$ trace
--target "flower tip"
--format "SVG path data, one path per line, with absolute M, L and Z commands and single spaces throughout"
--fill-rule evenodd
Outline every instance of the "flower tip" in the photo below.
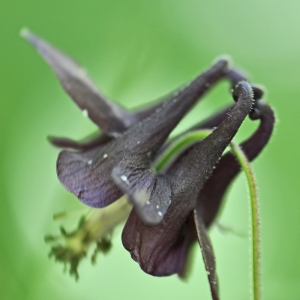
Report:
M 249 116 L 251 120 L 256 120 L 261 119 L 262 115 L 264 112 L 266 108 L 266 104 L 263 100 L 259 99 L 260 100 L 255 101 L 254 106 L 253 105 L 251 112 L 250 110 Z
M 241 96 L 244 98 L 248 97 L 250 96 L 252 100 L 253 98 L 253 91 L 250 85 L 245 81 L 241 81 L 236 85 L 235 92 L 236 95 Z
M 252 84 L 251 86 L 254 94 L 254 98 L 255 100 L 259 100 L 262 99 L 266 91 L 264 87 L 264 86 L 256 84 Z
M 34 43 L 34 41 L 36 38 L 36 36 L 26 27 L 25 27 L 21 29 L 20 32 L 20 36 L 26 40 L 31 43 Z
M 232 66 L 232 59 L 229 55 L 225 54 L 218 56 L 214 61 L 214 63 L 219 62 L 223 62 L 227 64 L 227 68 L 230 69 Z
M 30 35 L 30 32 L 28 28 L 27 27 L 23 27 L 20 31 L 19 33 L 21 37 L 27 39 L 28 35 Z
M 69 148 L 68 143 L 68 141 L 72 141 L 70 139 L 54 137 L 55 136 L 47 136 L 47 141 L 52 145 L 56 147 L 65 148 Z
M 22 28 L 20 32 L 20 36 L 36 47 L 37 47 L 39 42 L 40 38 L 31 32 L 28 28 L 24 27 L 25 28 Z

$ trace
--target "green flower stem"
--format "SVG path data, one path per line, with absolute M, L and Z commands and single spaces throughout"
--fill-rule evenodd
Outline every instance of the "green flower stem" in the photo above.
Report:
M 168 146 L 165 150 L 158 158 L 155 162 L 154 165 L 157 172 L 160 172 L 167 168 L 167 166 L 171 165 L 176 159 L 181 154 L 187 149 L 194 144 L 202 140 L 208 136 L 211 132 L 211 130 L 200 130 L 196 131 L 190 132 L 177 139 Z
M 253 286 L 253 296 L 254 300 L 261 300 L 261 239 L 260 216 L 259 202 L 258 197 L 257 188 L 253 171 L 249 162 L 247 158 L 241 148 L 235 142 L 231 142 L 231 148 L 233 152 L 236 156 L 246 176 L 249 188 L 250 195 L 251 211 L 251 223 L 252 243 L 252 250 Z
M 242 168 L 245 173 L 249 188 L 251 207 L 251 218 L 252 250 L 253 294 L 253 300 L 261 300 L 261 257 L 260 220 L 260 216 L 258 196 L 254 174 L 250 164 L 244 153 L 237 143 L 233 141 L 230 144 L 232 151 L 237 158 Z M 188 133 L 171 143 L 167 149 L 162 153 L 155 163 L 156 170 L 161 171 L 165 169 L 182 153 L 191 146 L 207 137 L 211 132 L 211 130 L 199 130 Z

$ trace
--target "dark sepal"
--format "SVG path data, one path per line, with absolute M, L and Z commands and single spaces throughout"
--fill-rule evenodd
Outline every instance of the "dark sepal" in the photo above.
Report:
M 122 234 L 122 241 L 125 248 L 130 252 L 132 259 L 138 263 L 143 271 L 154 276 L 167 276 L 181 272 L 183 276 L 187 270 L 182 267 L 186 259 L 191 244 L 195 239 L 195 231 L 189 229 L 194 228 L 194 220 L 191 218 L 184 223 L 176 234 L 175 239 L 172 234 L 170 241 L 169 238 L 169 232 L 162 229 L 165 228 L 161 226 L 164 221 L 157 225 L 149 225 L 144 223 L 133 209 L 127 221 Z M 158 230 L 160 232 L 158 237 L 157 234 Z
M 153 188 L 151 192 L 151 197 L 158 198 L 166 181 L 154 176 L 150 169 L 152 158 L 165 141 L 172 130 L 178 124 L 181 119 L 204 93 L 209 89 L 208 83 L 212 85 L 221 78 L 227 67 L 227 61 L 219 61 L 215 65 L 199 76 L 176 96 L 165 101 L 162 106 L 154 113 L 147 118 L 129 128 L 124 134 L 110 142 L 98 152 L 91 152 L 93 157 L 84 153 L 76 153 L 68 151 L 61 152 L 58 158 L 57 165 L 57 173 L 61 182 L 69 191 L 73 193 L 83 202 L 93 207 L 103 207 L 115 201 L 124 193 L 134 194 L 134 188 L 137 187 L 139 192 L 141 190 L 146 190 L 149 186 Z M 140 180 L 147 183 L 146 188 L 142 189 L 140 184 L 135 184 Z M 156 207 L 154 212 L 161 218 L 166 208 L 158 214 Z M 139 201 L 134 198 L 132 200 L 133 204 L 139 205 Z M 125 176 L 128 180 L 129 184 L 125 185 L 123 184 Z M 158 222 L 157 217 L 149 223 L 154 223 Z M 148 210 L 140 209 L 140 212 Z M 144 218 L 149 221 L 149 217 Z
M 219 211 L 226 192 L 231 183 L 240 172 L 241 168 L 235 156 L 230 152 L 222 157 L 217 165 L 212 175 L 205 184 L 198 196 L 197 207 L 201 213 L 205 226 L 208 227 L 213 223 Z M 254 160 L 261 152 L 268 142 L 273 131 L 275 120 L 274 113 L 270 106 L 257 97 L 262 97 L 263 93 L 261 89 L 258 92 L 258 87 L 253 87 L 254 97 L 256 100 L 249 115 L 252 120 L 260 119 L 260 125 L 254 134 L 248 139 L 240 145 L 248 159 L 250 161 Z M 217 114 L 194 127 L 194 129 L 211 129 L 219 125 L 221 120 L 225 118 L 228 111 L 228 108 L 221 111 Z M 186 260 L 183 264 L 180 275 L 185 278 L 185 270 L 188 264 L 188 254 Z M 190 248 L 196 240 L 196 234 L 191 239 Z M 186 252 L 189 253 L 190 249 Z
M 202 216 L 206 226 L 210 226 L 213 222 L 221 206 L 225 193 L 233 180 L 239 173 L 241 169 L 240 165 L 233 154 L 229 152 L 222 157 L 216 167 L 212 175 L 198 195 L 198 204 L 201 208 Z M 261 100 L 258 100 L 255 105 L 255 109 L 251 114 L 253 119 L 253 114 L 259 115 L 260 125 L 254 134 L 247 140 L 240 145 L 249 161 L 253 161 L 261 152 L 268 142 L 272 134 L 274 128 L 275 118 L 274 112 L 270 106 Z
M 160 174 L 155 174 L 155 172 L 150 169 L 148 165 L 141 169 L 142 162 L 137 164 L 141 167 L 138 169 L 136 168 L 138 157 L 134 160 L 131 156 L 128 162 L 126 158 L 114 168 L 112 174 L 113 179 L 123 192 L 127 194 L 132 203 L 133 203 L 138 214 L 143 221 L 149 224 L 156 224 L 160 223 L 170 204 L 171 200 L 171 187 L 167 178 Z
M 113 136 L 117 136 L 127 128 L 127 123 L 132 117 L 130 113 L 114 103 L 108 100 L 102 95 L 100 93 L 95 85 L 85 72 L 75 61 L 65 54 L 57 49 L 47 42 L 27 30 L 23 30 L 21 33 L 23 37 L 33 45 L 53 70 L 58 78 L 61 84 L 65 90 L 75 102 L 88 116 L 93 122 L 97 125 L 108 135 Z
M 191 148 L 189 152 L 174 163 L 168 170 L 166 176 L 170 181 L 172 189 L 171 203 L 161 223 L 154 226 L 145 225 L 136 215 L 135 209 L 132 211 L 123 231 L 122 237 L 123 245 L 131 254 L 133 259 L 137 261 L 145 272 L 157 276 L 170 275 L 181 271 L 183 267 L 184 256 L 178 256 L 187 251 L 182 251 L 182 243 L 185 239 L 186 233 L 190 231 L 187 221 L 195 206 L 197 194 L 211 174 L 215 165 L 239 128 L 242 122 L 249 112 L 252 105 L 252 91 L 250 87 L 247 83 L 240 83 L 237 87 L 239 95 L 238 101 L 232 110 L 218 127 L 205 139 Z M 169 264 L 170 261 L 175 262 L 174 265 Z M 191 243 L 186 243 L 186 247 L 190 244 Z
M 110 177 L 110 173 L 105 170 L 113 168 L 113 159 L 108 159 L 110 151 L 105 151 L 106 147 L 100 146 L 90 150 L 79 152 L 73 152 L 65 150 L 61 151 L 57 160 L 57 175 L 62 185 L 84 203 L 94 208 L 104 207 L 110 204 L 121 197 L 122 193 L 113 183 Z
M 218 282 L 216 270 L 216 266 L 215 257 L 212 244 L 209 237 L 198 207 L 194 208 L 194 218 L 197 235 L 198 241 L 200 246 L 207 275 L 213 300 L 219 300 L 218 291 Z
M 83 150 L 81 151 L 89 150 L 96 147 L 101 146 L 103 146 L 112 139 L 109 136 L 101 134 L 96 135 L 98 136 L 91 137 L 86 139 L 82 141 L 75 141 L 75 140 L 63 137 L 57 137 L 49 136 L 48 139 L 50 143 L 54 146 L 61 148 L 69 148 L 75 150 Z

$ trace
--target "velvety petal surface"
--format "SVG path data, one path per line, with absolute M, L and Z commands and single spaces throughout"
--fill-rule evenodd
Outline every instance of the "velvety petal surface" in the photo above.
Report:
M 227 62 L 223 60 L 217 63 L 190 83 L 191 84 L 179 92 L 176 97 L 172 97 L 164 102 L 162 106 L 156 110 L 156 112 L 131 127 L 118 138 L 110 142 L 99 152 L 93 152 L 94 156 L 87 161 L 85 157 L 81 157 L 81 153 L 76 153 L 68 151 L 64 151 L 59 155 L 57 163 L 57 170 L 58 176 L 62 184 L 82 201 L 87 204 L 94 207 L 103 207 L 115 201 L 124 193 L 131 195 L 135 195 L 139 194 L 145 196 L 145 192 L 152 197 L 159 199 L 163 189 L 168 181 L 156 175 L 151 170 L 151 162 L 152 158 L 165 141 L 172 130 L 195 103 L 210 87 L 222 77 L 227 67 Z M 164 201 L 165 205 L 163 210 L 157 211 L 156 205 L 139 210 L 143 219 L 150 222 L 148 213 L 151 207 L 155 207 L 156 218 L 151 221 L 151 223 L 155 223 L 163 217 L 168 201 Z M 141 208 L 141 202 L 134 197 L 130 200 Z M 166 196 L 170 193 L 166 191 Z M 146 184 L 142 187 L 142 183 Z
M 21 33 L 23 37 L 31 43 L 38 51 L 55 73 L 64 89 L 89 118 L 107 134 L 111 136 L 117 136 L 127 128 L 126 124 L 131 118 L 131 114 L 116 104 L 108 100 L 102 95 L 100 93 L 95 85 L 82 68 L 71 58 L 44 40 L 37 36 L 27 30 L 23 30 Z
M 219 299 L 218 285 L 216 269 L 216 265 L 214 251 L 204 223 L 201 216 L 201 212 L 197 206 L 194 210 L 194 218 L 197 235 L 198 240 L 201 250 L 210 287 L 211 291 L 212 299 L 217 300 Z
M 141 169 L 142 162 L 136 164 L 139 157 L 135 160 L 130 159 L 128 163 L 126 158 L 114 169 L 112 174 L 114 180 L 121 189 L 126 192 L 126 193 L 135 206 L 137 212 L 142 217 L 143 221 L 149 224 L 156 224 L 160 222 L 171 202 L 171 188 L 169 179 L 160 174 L 156 174 L 146 165 Z M 137 169 L 137 165 L 139 165 L 140 169 Z
M 210 226 L 214 220 L 219 210 L 226 191 L 233 180 L 237 176 L 241 169 L 239 164 L 234 155 L 230 151 L 221 158 L 212 175 L 208 180 L 199 194 L 197 205 L 199 205 L 206 226 Z M 248 159 L 250 161 L 254 160 L 261 152 L 270 139 L 274 128 L 275 120 L 275 116 L 271 107 L 261 100 L 257 101 L 255 114 L 259 114 L 260 125 L 254 134 L 247 140 L 240 145 Z
M 123 192 L 129 195 L 129 198 L 137 208 L 137 211 L 144 222 L 151 224 L 156 224 L 161 221 L 167 209 L 171 202 L 171 189 L 168 178 L 153 173 L 150 169 L 151 162 L 142 154 L 138 160 L 137 157 L 127 157 L 118 164 L 113 170 L 112 175 L 115 182 Z M 139 146 L 135 149 L 141 153 L 147 152 L 148 159 L 154 157 L 156 153 L 165 141 L 168 135 L 181 119 L 184 114 L 192 107 L 198 98 L 204 94 L 208 89 L 212 85 L 222 76 L 227 69 L 227 61 L 221 60 L 208 70 L 198 77 L 186 87 L 178 92 L 177 97 L 165 102 L 163 106 L 147 119 L 143 123 L 147 124 L 148 130 L 144 131 L 143 142 L 140 137 L 138 140 Z M 143 161 L 147 162 L 146 169 Z M 139 178 L 142 173 L 144 178 Z M 147 185 L 142 186 L 144 181 Z M 131 173 L 130 180 L 127 179 Z M 130 144 L 135 145 L 136 141 Z M 143 166 L 140 170 L 139 171 L 139 166 Z M 140 135 L 141 129 L 138 130 Z M 126 178 L 126 180 L 121 179 Z
M 201 214 L 206 228 L 212 224 L 216 217 L 228 188 L 234 179 L 239 173 L 241 169 L 239 164 L 233 154 L 230 152 L 222 156 L 212 175 L 205 184 L 198 196 L 196 207 Z M 254 97 L 257 99 L 253 108 L 249 115 L 252 120 L 260 119 L 260 124 L 258 128 L 252 136 L 240 145 L 248 159 L 250 161 L 254 160 L 261 152 L 268 142 L 274 129 L 275 117 L 274 113 L 271 107 L 260 99 L 263 94 L 262 90 L 254 87 Z M 210 129 L 219 125 L 221 120 L 227 115 L 227 109 L 224 110 L 196 127 L 196 128 L 201 129 L 205 128 Z M 188 263 L 189 249 L 197 239 L 196 233 L 190 237 L 190 245 L 186 251 L 186 260 L 183 262 L 182 269 L 179 274 L 184 277 L 185 273 L 184 271 Z M 190 227 L 191 232 L 195 231 Z
M 109 136 L 98 133 L 97 136 L 90 138 L 86 139 L 83 141 L 76 141 L 72 139 L 68 138 L 60 137 L 51 137 L 53 136 L 48 137 L 48 139 L 52 145 L 53 145 L 60 148 L 69 148 L 75 150 L 80 150 L 84 151 L 85 150 L 89 150 L 98 146 L 103 146 L 108 143 L 111 139 Z
M 178 261 L 178 257 L 174 256 L 169 256 L 176 248 L 183 238 L 182 233 L 189 216 L 195 207 L 197 194 L 211 174 L 215 165 L 239 128 L 244 119 L 248 114 L 252 106 L 252 91 L 249 85 L 244 82 L 237 86 L 239 97 L 238 102 L 225 119 L 207 138 L 200 143 L 196 144 L 188 153 L 180 159 L 170 168 L 165 176 L 170 180 L 172 192 L 171 203 L 161 223 L 154 226 L 147 225 L 135 216 L 137 211 L 133 210 L 123 231 L 122 239 L 124 247 L 127 249 L 145 272 L 156 276 L 169 275 L 179 272 L 182 267 Z M 169 261 L 167 268 L 163 270 L 158 266 L 161 261 Z
M 184 276 L 186 271 L 183 267 L 183 262 L 186 262 L 187 253 L 192 242 L 194 243 L 196 235 L 195 231 L 191 231 L 190 228 L 195 228 L 193 218 L 189 218 L 181 227 L 180 231 L 177 232 L 177 237 L 170 247 L 165 248 L 165 244 L 162 240 L 162 245 L 158 244 L 154 248 L 152 238 L 156 233 L 156 226 L 154 227 L 144 224 L 136 213 L 133 210 L 128 219 L 122 235 L 122 240 L 125 248 L 130 252 L 132 259 L 139 263 L 142 269 L 149 274 L 156 276 L 167 276 L 179 272 Z M 146 240 L 144 230 L 141 230 L 141 223 L 143 226 L 147 226 L 147 234 L 148 238 Z M 150 247 L 152 251 L 144 262 L 144 253 L 147 252 Z M 133 236 L 129 238 L 129 228 L 133 230 L 136 228 Z M 136 239 L 134 243 L 129 243 L 128 238 Z

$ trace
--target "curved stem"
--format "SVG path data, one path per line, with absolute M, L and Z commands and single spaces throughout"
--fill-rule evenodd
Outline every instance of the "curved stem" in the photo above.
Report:
M 252 246 L 252 250 L 253 286 L 253 296 L 254 300 L 261 300 L 261 234 L 260 213 L 258 195 L 257 188 L 253 171 L 249 162 L 247 158 L 242 150 L 239 145 L 232 141 L 231 144 L 231 148 L 233 152 L 237 158 L 242 168 L 245 173 L 247 180 L 250 194 L 251 212 L 251 220 Z

